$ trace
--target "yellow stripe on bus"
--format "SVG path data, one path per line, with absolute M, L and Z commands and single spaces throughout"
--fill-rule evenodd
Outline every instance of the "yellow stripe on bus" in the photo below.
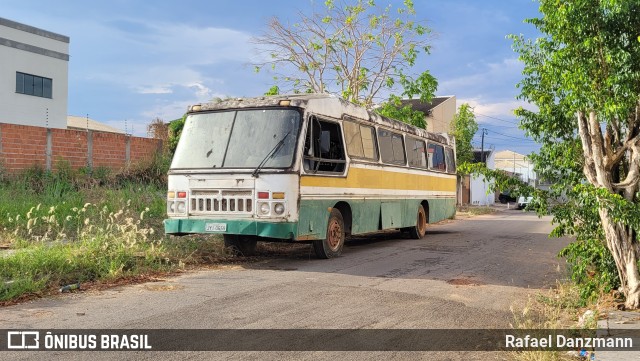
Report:
M 300 182 L 300 186 L 321 187 L 350 188 L 403 190 L 447 191 L 456 191 L 456 176 L 448 177 L 448 178 L 429 175 L 413 174 L 370 169 L 356 168 L 350 168 L 347 178 L 319 176 L 301 176 Z

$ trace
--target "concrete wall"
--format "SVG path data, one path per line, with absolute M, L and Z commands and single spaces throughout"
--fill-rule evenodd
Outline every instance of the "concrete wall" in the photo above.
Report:
M 483 206 L 490 205 L 495 203 L 495 193 L 488 193 L 490 186 L 491 182 L 486 181 L 481 175 L 480 177 L 471 177 L 470 184 L 470 204 L 475 205 L 479 205 Z M 488 169 L 495 169 L 495 153 L 491 152 L 486 160 L 486 165 Z
M 85 167 L 106 167 L 115 171 L 121 170 L 131 165 L 151 159 L 154 155 L 162 150 L 162 141 L 158 139 L 134 137 L 128 135 L 93 131 L 58 129 L 0 123 L 0 165 L 11 174 L 35 166 L 40 166 L 46 169 L 54 170 L 59 160 L 67 160 L 74 169 Z
M 7 123 L 20 124 L 62 129 L 66 128 L 67 105 L 68 97 L 68 78 L 69 38 L 65 36 L 11 21 L 0 17 L 0 121 Z M 52 79 L 52 98 L 46 98 L 30 95 L 16 93 L 16 72 L 20 72 Z
M 452 96 L 431 110 L 431 115 L 426 117 L 427 125 L 427 130 L 431 132 L 442 133 L 450 133 L 451 129 L 451 123 L 455 115 L 457 109 L 456 104 L 456 96 Z

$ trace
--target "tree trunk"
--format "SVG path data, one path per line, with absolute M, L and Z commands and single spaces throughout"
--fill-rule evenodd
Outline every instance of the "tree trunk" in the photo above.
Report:
M 615 261 L 623 291 L 626 298 L 625 307 L 629 309 L 636 309 L 640 307 L 640 273 L 638 267 L 635 247 L 633 241 L 633 233 L 624 226 L 613 221 L 608 210 L 604 208 L 600 208 L 599 213 L 608 247 Z

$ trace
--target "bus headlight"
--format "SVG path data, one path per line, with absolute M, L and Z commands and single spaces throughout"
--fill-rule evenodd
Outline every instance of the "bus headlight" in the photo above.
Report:
M 169 201 L 168 204 L 168 213 L 175 213 L 175 202 L 171 201 Z
M 277 215 L 281 215 L 284 213 L 285 209 L 284 204 L 282 203 L 275 203 L 274 207 L 274 211 Z
M 269 214 L 270 210 L 270 207 L 268 203 L 262 202 L 259 206 L 260 213 L 263 215 L 265 215 Z
M 185 202 L 177 202 L 176 209 L 178 214 L 179 213 L 186 213 L 186 207 Z

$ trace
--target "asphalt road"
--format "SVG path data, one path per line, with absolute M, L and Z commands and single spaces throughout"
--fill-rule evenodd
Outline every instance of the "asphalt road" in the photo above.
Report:
M 159 281 L 107 290 L 68 294 L 0 309 L 0 329 L 56 329 L 60 328 L 123 329 L 324 329 L 397 329 L 508 328 L 513 319 L 509 306 L 523 307 L 531 295 L 551 286 L 564 275 L 564 262 L 555 255 L 569 240 L 547 238 L 551 228 L 550 219 L 514 210 L 504 210 L 495 214 L 445 222 L 431 226 L 423 240 L 404 239 L 396 232 L 354 239 L 348 242 L 341 257 L 329 260 L 316 260 L 309 245 L 283 245 L 263 247 L 259 260 L 188 273 Z M 421 353 L 415 352 L 143 352 L 71 352 L 9 353 L 10 359 L 158 359 L 297 359 L 377 359 L 480 360 L 505 358 L 504 353 L 456 352 Z

